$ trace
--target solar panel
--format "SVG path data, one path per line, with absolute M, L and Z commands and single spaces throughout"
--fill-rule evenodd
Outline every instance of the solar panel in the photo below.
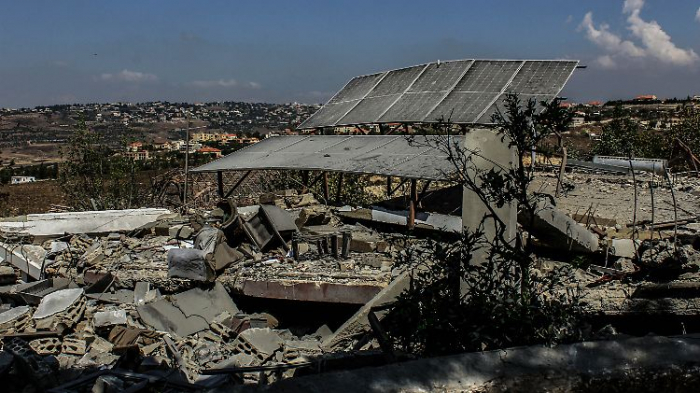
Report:
M 554 99 L 561 91 L 578 64 L 578 61 L 558 60 L 535 61 L 531 60 L 458 60 L 436 63 L 431 63 L 354 78 L 325 105 L 298 127 L 301 129 L 371 123 L 415 122 L 429 123 L 444 120 L 462 124 L 492 124 L 491 115 L 502 109 L 502 102 L 506 93 L 517 93 L 524 100 L 534 97 L 537 101 Z

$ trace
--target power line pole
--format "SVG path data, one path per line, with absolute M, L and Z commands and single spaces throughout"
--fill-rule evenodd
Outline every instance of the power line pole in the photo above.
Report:
M 188 125 L 186 131 L 186 145 L 185 168 L 185 177 L 184 188 L 183 203 L 183 207 L 187 205 L 188 184 L 189 178 L 189 164 L 190 142 L 190 130 L 201 129 L 209 127 L 207 126 L 192 127 L 191 118 L 191 114 L 189 111 L 187 115 L 188 121 Z

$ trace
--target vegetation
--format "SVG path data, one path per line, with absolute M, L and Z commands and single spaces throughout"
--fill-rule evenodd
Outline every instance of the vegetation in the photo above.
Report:
M 61 155 L 65 162 L 61 167 L 59 173 L 59 178 L 62 190 L 72 199 L 74 207 L 85 210 L 122 209 L 142 206 L 147 200 L 144 188 L 138 186 L 135 175 L 140 169 L 138 162 L 124 157 L 114 156 L 114 152 L 101 142 L 99 135 L 92 131 L 88 130 L 84 122 L 80 121 L 66 148 L 61 151 Z
M 542 140 L 565 129 L 569 117 L 556 101 L 547 104 L 543 114 L 537 114 L 535 101 L 527 101 L 523 106 L 517 96 L 507 96 L 505 113 L 494 116 L 498 134 L 515 152 L 518 161 L 511 167 L 485 168 L 475 165 L 481 152 L 457 145 L 446 137 L 439 147 L 448 153 L 459 175 L 455 181 L 477 196 L 484 204 L 487 211 L 478 227 L 466 229 L 457 242 L 449 243 L 434 241 L 404 250 L 400 262 L 410 273 L 411 285 L 399 298 L 383 321 L 395 346 L 404 351 L 427 356 L 541 343 L 552 344 L 580 339 L 582 323 L 576 288 L 564 292 L 562 284 L 569 277 L 567 269 L 556 269 L 545 274 L 534 269 L 535 259 L 531 236 L 535 213 L 548 200 L 547 196 L 527 192 L 533 174 L 525 162 L 525 157 Z M 531 217 L 516 237 L 511 239 L 507 226 L 496 209 L 510 205 Z M 443 133 L 449 133 L 451 126 L 448 122 L 435 126 Z
M 684 107 L 679 114 L 680 122 L 671 126 L 670 130 L 662 132 L 647 128 L 632 119 L 618 107 L 614 111 L 612 121 L 603 126 L 600 140 L 593 145 L 592 153 L 600 155 L 611 155 L 629 157 L 670 158 L 677 152 L 677 141 L 680 141 L 689 147 L 691 151 L 696 153 L 700 152 L 700 110 L 690 107 Z

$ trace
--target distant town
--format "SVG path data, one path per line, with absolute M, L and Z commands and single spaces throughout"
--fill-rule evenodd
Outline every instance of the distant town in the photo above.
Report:
M 56 105 L 14 109 L 0 108 L 0 161 L 3 166 L 28 166 L 61 162 L 60 146 L 66 144 L 79 125 L 96 132 L 115 154 L 139 161 L 147 161 L 163 155 L 185 153 L 189 147 L 189 153 L 197 155 L 204 160 L 217 158 L 270 136 L 296 134 L 298 125 L 321 107 L 320 103 L 313 105 L 294 103 L 279 104 L 234 102 L 178 103 L 156 101 L 158 102 Z M 561 104 L 572 112 L 571 137 L 595 140 L 599 137 L 603 126 L 612 119 L 615 108 L 623 110 L 624 114 L 648 129 L 661 131 L 669 129 L 678 122 L 683 108 L 700 106 L 700 95 L 690 96 L 683 99 L 661 99 L 651 93 L 624 100 L 604 102 L 598 101 L 579 103 L 566 101 Z M 376 134 L 387 132 L 375 126 L 337 127 L 333 132 L 339 134 Z M 186 137 L 189 128 L 189 145 Z

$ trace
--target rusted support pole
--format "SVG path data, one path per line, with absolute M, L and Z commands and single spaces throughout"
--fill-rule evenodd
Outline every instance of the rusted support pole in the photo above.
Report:
M 391 176 L 387 176 L 387 186 L 386 190 L 387 194 L 387 197 L 391 197 L 392 193 L 392 178 Z
M 409 229 L 413 229 L 415 226 L 416 207 L 417 201 L 417 179 L 411 179 L 410 191 L 410 195 L 409 214 L 407 225 Z
M 344 175 L 343 173 L 339 173 L 338 182 L 338 186 L 336 194 L 336 201 L 337 203 L 341 203 L 342 189 L 343 185 Z
M 217 171 L 217 184 L 218 196 L 223 199 L 224 195 L 223 174 L 222 172 L 223 171 Z
M 329 201 L 329 177 L 328 172 L 323 171 L 323 193 L 326 205 Z
M 308 191 L 309 187 L 309 171 L 302 171 L 302 178 L 303 188 L 302 193 L 306 193 Z

